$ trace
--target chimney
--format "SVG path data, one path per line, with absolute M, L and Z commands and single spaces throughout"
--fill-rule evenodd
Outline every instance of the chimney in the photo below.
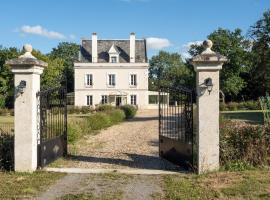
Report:
M 135 33 L 131 33 L 130 36 L 130 63 L 135 63 Z
M 97 63 L 98 61 L 97 45 L 97 33 L 92 33 L 92 61 L 93 63 Z

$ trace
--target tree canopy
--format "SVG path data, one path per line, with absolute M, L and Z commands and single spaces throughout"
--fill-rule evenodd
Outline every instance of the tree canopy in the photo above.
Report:
M 240 29 L 236 29 L 232 31 L 225 29 L 220 28 L 216 30 L 209 35 L 208 38 L 213 41 L 213 45 L 212 49 L 217 52 L 227 57 L 229 61 L 223 64 L 223 68 L 220 73 L 220 79 L 221 89 L 227 97 L 231 98 L 236 98 L 243 88 L 245 88 L 247 83 L 241 74 L 248 73 L 251 67 L 250 54 L 249 50 L 251 46 L 251 42 L 244 37 Z M 192 45 L 189 51 L 189 53 L 193 56 L 197 55 L 203 51 L 202 45 Z
M 159 83 L 163 86 L 170 86 L 175 87 L 173 86 L 181 85 L 190 86 L 193 75 L 192 71 L 186 66 L 182 59 L 180 54 L 176 53 L 171 53 L 163 51 L 160 51 L 158 55 L 154 56 L 150 59 L 149 78 L 150 90 L 157 90 L 157 87 Z
M 63 60 L 64 72 L 65 75 L 67 80 L 67 88 L 68 92 L 72 92 L 74 89 L 74 72 L 73 63 L 78 57 L 78 53 L 80 48 L 78 44 L 74 43 L 65 42 L 61 42 L 57 47 L 52 49 L 52 51 L 49 55 L 50 59 L 54 59 L 59 58 Z

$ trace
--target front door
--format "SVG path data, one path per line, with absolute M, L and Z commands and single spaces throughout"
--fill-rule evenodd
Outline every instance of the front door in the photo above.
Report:
M 119 96 L 117 96 L 116 99 L 116 106 L 120 106 L 122 103 L 122 98 Z

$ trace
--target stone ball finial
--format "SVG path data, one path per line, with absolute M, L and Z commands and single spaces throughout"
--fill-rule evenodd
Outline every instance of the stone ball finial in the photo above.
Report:
M 33 49 L 32 47 L 33 46 L 29 44 L 25 44 L 23 47 L 24 54 L 18 57 L 21 58 L 28 58 L 37 59 L 31 54 Z
M 32 47 L 33 46 L 29 44 L 25 44 L 23 47 L 23 49 L 26 53 L 27 52 L 31 53 L 33 49 Z
M 207 49 L 211 49 L 213 45 L 213 42 L 212 41 L 208 39 L 209 40 L 205 40 L 203 43 L 203 46 Z

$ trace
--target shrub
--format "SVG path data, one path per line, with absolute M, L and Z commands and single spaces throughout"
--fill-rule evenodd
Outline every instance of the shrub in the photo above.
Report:
M 137 109 L 135 106 L 131 105 L 124 105 L 119 108 L 122 109 L 124 111 L 126 119 L 130 119 L 134 117 L 136 115 Z
M 70 114 L 88 114 L 93 112 L 94 111 L 92 107 L 88 106 L 81 106 L 83 107 L 75 106 L 68 106 L 67 109 L 67 113 Z
M 228 111 L 245 110 L 258 110 L 262 109 L 260 107 L 259 101 L 245 101 L 243 102 L 232 102 L 225 104 L 227 103 L 220 103 L 220 110 L 223 111 Z
M 80 110 L 82 114 L 90 114 L 92 111 L 93 113 L 93 111 L 92 107 L 88 106 L 82 106 Z
M 116 109 L 114 106 L 106 104 L 102 105 L 99 105 L 96 110 L 102 112 L 112 111 L 112 110 Z
M 0 170 L 13 170 L 14 166 L 14 135 L 1 134 L 1 130 L 0 133 Z
M 2 95 L 0 95 L 0 108 L 4 108 L 5 104 L 5 97 Z
M 108 114 L 101 112 L 97 112 L 99 113 L 96 113 L 88 117 L 87 116 L 88 123 L 88 127 L 92 130 L 99 130 L 103 128 L 109 127 L 111 125 L 111 121 L 109 116 L 108 115 Z
M 107 112 L 109 113 L 108 114 L 110 118 L 112 124 L 116 124 L 123 121 L 125 119 L 125 115 L 124 111 L 120 110 L 121 109 L 116 109 L 112 111 Z
M 89 116 L 85 117 L 74 117 L 70 118 L 68 125 L 68 142 L 72 144 L 82 136 L 88 134 L 93 134 L 94 131 L 103 129 L 115 124 L 119 123 L 125 119 L 125 115 L 123 111 L 119 109 L 115 109 L 110 111 L 104 112 L 100 112 L 94 113 Z
M 222 124 L 220 131 L 220 158 L 221 164 L 225 166 L 229 166 L 233 163 L 240 163 L 241 165 L 252 166 L 269 165 L 270 147 L 270 125 L 254 125 L 248 124 L 241 122 L 235 122 L 227 121 Z

